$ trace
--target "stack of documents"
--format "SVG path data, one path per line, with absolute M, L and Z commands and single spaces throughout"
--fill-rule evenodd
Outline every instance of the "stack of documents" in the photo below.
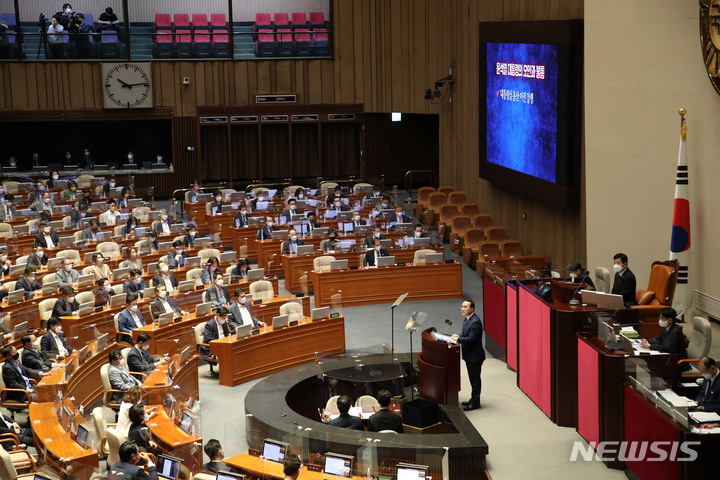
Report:
M 698 406 L 696 402 L 684 396 L 680 396 L 670 389 L 664 390 L 659 390 L 655 393 L 661 397 L 667 402 L 671 404 L 674 407 L 693 407 Z
M 621 332 L 623 334 L 627 337 L 633 339 L 640 337 L 638 333 L 633 327 L 629 326 L 625 326 L 627 327 L 622 327 Z
M 698 411 L 696 412 L 690 412 L 689 415 L 691 419 L 697 423 L 720 423 L 720 415 L 715 412 L 706 412 Z

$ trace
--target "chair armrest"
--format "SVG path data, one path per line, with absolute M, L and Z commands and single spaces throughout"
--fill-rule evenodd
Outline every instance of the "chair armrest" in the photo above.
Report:
M 107 440 L 107 436 L 104 436 L 100 441 L 98 447 L 98 449 L 101 454 L 106 456 L 109 455 L 109 449 Z
M 659 315 L 661 310 L 667 307 L 666 305 L 659 304 L 655 305 L 632 305 L 630 308 L 639 310 L 640 317 L 655 316 Z
M 130 371 L 128 372 L 132 375 L 139 375 L 142 377 L 143 381 L 147 378 L 148 374 L 147 372 L 136 372 Z
M 23 392 L 27 400 L 24 402 L 16 402 L 17 404 L 22 405 L 29 406 L 31 399 L 30 393 L 26 389 L 5 388 L 0 391 L 0 405 L 5 406 L 13 406 L 13 404 L 5 404 L 6 398 L 8 393 L 15 392 Z
M 120 407 L 120 403 L 115 402 L 111 400 L 113 394 L 116 393 L 120 393 L 124 394 L 125 392 L 126 391 L 115 389 L 111 389 L 106 392 L 105 393 L 104 400 L 105 404 L 112 408 L 116 408 L 115 407 L 119 408 Z
M 0 443 L 12 442 L 15 446 L 20 445 L 19 441 L 14 433 L 7 433 L 3 434 L 0 434 Z

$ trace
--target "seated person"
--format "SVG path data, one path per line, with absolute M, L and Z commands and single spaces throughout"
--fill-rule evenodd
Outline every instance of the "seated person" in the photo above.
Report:
M 219 267 L 219 259 L 213 256 L 208 259 L 206 266 L 202 271 L 201 280 L 204 285 L 208 285 L 212 283 L 212 279 L 214 278 L 217 273 L 222 273 Z
M 272 232 L 280 229 L 275 225 L 272 217 L 268 216 L 265 219 L 265 223 L 263 227 L 258 230 L 256 237 L 257 241 L 258 240 L 272 239 Z
M 32 203 L 30 209 L 35 212 L 47 212 L 52 216 L 53 209 L 56 205 L 54 201 L 51 198 L 50 193 L 45 192 L 40 199 L 37 200 Z
M 45 359 L 51 359 L 62 360 L 70 354 L 75 351 L 67 342 L 62 330 L 61 319 L 57 317 L 51 317 L 47 322 L 47 331 L 41 338 L 41 353 Z
M 4 201 L 0 210 L 0 221 L 8 222 L 12 220 L 17 218 L 17 214 L 16 207 L 12 204 L 14 200 L 14 196 L 7 192 L 4 196 Z
M 153 223 L 153 229 L 158 232 L 158 234 L 162 235 L 166 235 L 171 233 L 171 226 L 173 225 L 173 221 L 169 217 L 168 213 L 166 209 L 162 209 L 161 212 L 160 220 Z
M 73 180 L 69 180 L 67 184 L 67 189 L 62 192 L 61 197 L 61 201 L 71 201 L 75 199 L 77 192 L 77 182 Z
M 242 205 L 240 208 L 238 213 L 234 216 L 235 228 L 247 227 L 252 216 L 248 214 L 246 205 Z
M 0 276 L 5 277 L 9 276 L 10 267 L 12 266 L 12 261 L 8 259 L 8 254 L 7 247 L 0 247 Z
M 356 211 L 357 212 L 354 212 L 352 221 L 353 227 L 361 226 L 365 226 L 367 224 L 366 220 L 362 220 L 360 212 Z
M 47 372 L 56 364 L 48 359 L 44 358 L 35 346 L 36 338 L 31 332 L 22 336 L 21 340 L 23 348 L 21 362 L 30 373 L 33 378 L 39 378 L 43 372 Z
M 650 348 L 648 349 L 668 353 L 672 353 L 677 355 L 679 360 L 687 358 L 687 353 L 685 343 L 685 337 L 681 327 L 675 323 L 677 314 L 674 308 L 663 308 L 660 312 L 658 323 L 662 330 L 659 335 L 642 343 L 643 348 Z M 691 367 L 686 363 L 682 363 L 680 369 L 687 370 Z
M 272 199 L 266 197 L 264 191 L 260 190 L 260 191 L 256 192 L 256 196 L 250 203 L 250 208 L 254 211 L 259 209 L 258 204 L 262 204 L 267 201 L 268 205 L 272 203 Z
M 82 194 L 81 198 L 77 201 L 77 210 L 81 210 L 84 206 L 86 210 L 90 210 L 93 201 L 91 192 L 89 188 L 82 188 Z
M 337 197 L 336 196 L 333 203 L 329 205 L 328 212 L 330 211 L 341 212 L 349 211 L 349 208 L 342 203 L 341 198 Z
M 283 472 L 285 480 L 297 480 L 299 476 L 299 473 L 301 465 L 301 461 L 299 457 L 295 455 L 290 455 L 285 457 L 283 464 Z
M 402 206 L 398 204 L 395 208 L 395 215 L 388 218 L 388 221 L 398 223 L 410 223 L 411 221 L 410 217 L 405 214 Z
M 567 265 L 567 269 L 570 277 L 574 282 L 587 284 L 589 290 L 595 290 L 595 286 L 592 280 L 588 271 L 584 270 L 581 263 L 576 261 L 574 261 Z
M 337 232 L 333 229 L 329 229 L 328 238 L 323 240 L 320 244 L 319 247 L 322 252 L 334 252 L 336 247 L 337 236 Z
M 74 266 L 72 260 L 66 257 L 63 261 L 63 266 L 56 272 L 55 277 L 59 287 L 63 287 L 68 286 L 72 287 L 78 280 L 80 274 L 72 267 Z
M 307 196 L 305 190 L 301 187 L 297 187 L 295 191 L 293 196 L 296 200 L 301 201 L 305 201 L 307 200 Z
M 288 199 L 288 208 L 284 210 L 281 212 L 281 216 L 284 217 L 286 222 L 290 222 L 293 214 L 294 215 L 297 213 L 296 208 L 297 210 L 297 205 L 296 207 L 297 202 L 295 198 L 292 198 Z
M 412 235 L 413 238 L 428 238 L 428 234 L 424 232 L 423 227 L 423 225 L 418 223 L 419 224 L 414 224 L 413 228 L 414 228 Z
M 197 235 L 197 229 L 194 225 L 190 224 L 185 227 L 186 234 L 183 240 L 184 244 L 186 248 L 194 248 L 194 242 Z
M 215 316 L 206 323 L 203 336 L 203 343 L 207 344 L 211 341 L 226 337 L 230 335 L 230 329 L 227 321 L 229 312 L 228 309 L 224 307 L 218 308 Z M 204 356 L 210 356 L 210 351 L 208 347 L 203 345 L 200 349 L 200 353 Z
M 383 195 L 381 187 L 377 185 L 372 186 L 374 187 L 372 192 L 367 194 L 366 198 L 370 199 L 371 198 L 383 198 L 384 195 Z
M 162 453 L 155 442 L 150 440 L 151 434 L 146 422 L 148 418 L 145 410 L 145 406 L 141 404 L 136 404 L 131 406 L 128 412 L 128 416 L 131 423 L 128 432 L 128 440 L 136 443 L 139 450 L 149 452 L 155 455 Z
M 103 213 L 99 216 L 100 223 L 110 226 L 116 225 L 119 220 L 121 214 L 117 208 L 117 202 L 113 199 L 107 200 L 108 209 Z
M 336 201 L 347 197 L 342 193 L 342 189 L 339 185 L 334 187 L 333 192 L 329 193 L 326 199 L 326 204 L 329 208 L 334 205 Z
M 129 278 L 124 282 L 123 286 L 123 290 L 128 296 L 132 294 L 137 294 L 141 298 L 143 297 L 144 291 L 147 287 L 146 283 L 142 277 L 142 272 L 138 269 L 131 269 L 129 273 Z
M 387 390 L 380 390 L 376 396 L 381 408 L 368 419 L 368 430 L 370 431 L 377 432 L 385 430 L 392 430 L 398 433 L 403 433 L 403 426 L 401 416 L 389 409 L 391 398 L 391 393 Z
M 122 188 L 120 196 L 117 201 L 118 203 L 118 208 L 128 208 L 128 200 L 135 197 L 133 191 L 130 187 L 126 186 Z
M 104 198 L 105 197 L 109 197 L 110 195 L 110 191 L 111 189 L 115 189 L 117 185 L 115 176 L 111 176 L 108 181 L 104 184 L 102 190 Z
M 157 239 L 157 232 L 151 229 L 152 230 L 147 231 L 147 250 L 145 247 L 141 247 L 141 253 L 150 253 L 158 251 L 159 247 L 159 243 Z M 187 242 L 186 245 L 187 248 Z
M 613 257 L 615 274 L 611 293 L 614 294 L 622 295 L 626 308 L 637 304 L 635 296 L 636 294 L 636 279 L 633 273 L 628 267 L 628 257 L 623 253 L 618 253 Z
M 249 267 L 249 260 L 244 257 L 239 257 L 237 260 L 237 264 L 235 268 L 231 272 L 231 282 L 235 283 L 239 281 L 243 281 L 247 279 Z
M 251 306 L 246 301 L 246 294 L 245 290 L 241 288 L 238 288 L 233 292 L 234 300 L 229 306 L 230 322 L 230 328 L 235 329 L 240 326 L 252 324 L 254 328 L 265 327 L 266 323 L 258 321 L 251 311 Z
M 216 190 L 213 194 L 214 199 L 211 203 L 210 211 L 211 215 L 216 215 L 222 213 L 222 206 L 224 205 L 222 193 Z
M 147 332 L 142 332 L 138 335 L 136 344 L 130 350 L 127 356 L 128 369 L 134 377 L 141 381 L 143 380 L 142 376 L 136 373 L 148 373 L 152 371 L 159 365 L 163 365 L 170 362 L 170 357 L 159 357 L 151 355 L 146 351 L 149 349 L 151 337 Z
M 20 444 L 23 444 L 27 446 L 34 446 L 34 438 L 32 429 L 27 427 L 22 427 L 10 417 L 5 416 L 4 414 L 0 414 L 0 435 L 9 434 L 14 434 Z M 4 448 L 8 452 L 12 450 L 15 445 L 12 441 L 0 443 L 0 447 Z
M 386 195 L 382 196 L 382 201 L 375 206 L 375 210 L 381 211 L 384 210 L 392 210 L 393 208 L 392 203 L 391 205 L 390 197 Z
M 298 249 L 296 248 L 300 245 L 304 245 L 304 241 L 298 239 L 297 232 L 293 227 L 288 233 L 289 234 L 288 239 L 282 242 L 281 247 L 281 255 L 293 254 L 297 254 Z
M 368 249 L 365 254 L 364 266 L 369 267 L 377 266 L 377 258 L 382 257 L 389 256 L 387 250 L 381 247 L 381 239 L 376 238 L 372 249 Z
M 126 296 L 126 303 L 127 307 L 118 314 L 118 330 L 128 334 L 123 336 L 130 343 L 132 343 L 131 332 L 135 329 L 145 326 L 146 324 L 138 305 L 138 296 L 133 294 Z
M 34 291 L 39 290 L 42 288 L 41 284 L 36 280 L 36 276 L 35 269 L 29 266 L 24 269 L 24 276 L 17 281 L 15 288 L 16 290 L 21 289 L 25 290 L 24 296 L 26 299 L 32 296 Z
M 61 297 L 56 302 L 52 311 L 52 317 L 58 317 L 77 315 L 79 308 L 79 304 L 75 299 L 75 289 L 71 286 L 64 286 L 60 288 Z
M 158 474 L 155 466 L 151 458 L 146 452 L 140 452 L 136 443 L 131 441 L 126 441 L 119 447 L 119 460 L 112 464 L 108 478 L 111 480 L 118 480 L 124 478 L 136 480 L 137 479 L 143 479 L 158 480 Z M 146 474 L 144 466 L 148 466 Z
M 220 306 L 225 306 L 229 304 L 230 298 L 228 290 L 226 286 L 224 286 L 224 280 L 222 272 L 215 272 L 213 279 L 213 284 L 205 291 L 205 301 L 211 303 L 213 308 Z
M 0 306 L 0 341 L 4 340 L 5 335 L 13 332 L 14 330 L 5 325 L 5 317 L 4 310 L 2 306 Z M 3 293 L 7 294 L 8 286 L 4 285 L 0 291 L 0 293 Z M 8 313 L 8 317 L 10 316 Z
M 376 224 L 373 228 L 373 233 L 364 238 L 364 245 L 368 248 L 372 248 L 374 244 L 374 239 L 379 239 L 383 240 L 386 238 L 382 234 L 382 227 Z
M 189 255 L 185 250 L 185 246 L 182 240 L 178 240 L 173 241 L 173 252 L 168 253 L 167 262 L 168 266 L 173 269 L 183 267 L 185 266 L 185 262 Z
M 172 292 L 177 289 L 178 283 L 174 273 L 171 273 L 167 264 L 163 262 L 159 262 L 158 267 L 159 273 L 153 277 L 151 282 L 152 286 L 165 285 L 167 292 Z
M 126 259 L 120 263 L 120 268 L 127 268 L 136 269 L 140 270 L 141 274 L 144 272 L 144 269 L 142 261 L 140 258 L 138 250 L 134 247 L 128 247 L 126 251 Z
M 198 201 L 198 196 L 202 193 L 200 189 L 200 185 L 198 181 L 196 179 L 193 183 L 192 190 L 190 191 L 189 198 L 190 203 L 194 203 Z
M 45 255 L 43 247 L 36 243 L 33 247 L 33 251 L 28 256 L 27 265 L 36 269 L 39 269 L 43 266 L 47 265 L 49 256 Z
M 110 301 L 110 297 L 114 295 L 115 293 L 112 287 L 111 283 L 107 278 L 103 278 L 97 282 L 98 286 L 97 290 L 95 292 L 95 301 L 94 306 L 97 307 L 104 306 L 108 305 Z
M 14 345 L 5 345 L 0 349 L 0 353 L 5 360 L 2 369 L 2 376 L 6 389 L 18 389 L 27 391 L 32 401 L 37 401 L 37 391 L 31 383 L 29 378 L 31 375 L 27 368 L 18 361 L 19 357 L 19 353 Z M 5 398 L 7 400 L 23 402 L 27 400 L 27 396 L 22 392 L 7 391 Z
M 308 227 L 310 231 L 310 233 L 313 229 L 318 228 L 322 228 L 321 224 L 316 221 L 316 213 L 313 211 L 309 211 L 306 217 Z
M 56 247 L 59 243 L 59 238 L 56 232 L 54 232 L 50 223 L 45 221 L 41 221 L 38 226 L 40 232 L 35 236 L 34 245 L 39 245 L 45 249 L 52 249 Z
M 122 230 L 122 236 L 126 238 L 131 237 L 136 235 L 136 229 L 140 223 L 139 219 L 137 217 L 130 215 L 126 223 Z
M 142 386 L 132 386 L 127 390 L 123 396 L 121 405 L 120 405 L 115 429 L 123 438 L 127 438 L 131 422 L 128 414 L 129 410 L 133 405 L 141 403 L 143 400 L 143 396 L 146 392 Z M 156 414 L 158 407 L 154 407 L 150 411 L 148 415 L 151 419 Z
M 154 319 L 165 313 L 173 312 L 175 316 L 181 316 L 187 313 L 179 307 L 173 299 L 169 297 L 165 285 L 159 285 L 154 288 L 156 296 L 155 300 L 152 302 L 150 307 L 152 315 Z
M 210 439 L 203 448 L 205 453 L 210 460 L 209 462 L 202 465 L 202 471 L 214 474 L 216 474 L 221 471 L 228 471 L 229 467 L 222 461 L 224 454 L 222 447 L 219 441 L 215 439 Z
M 706 356 L 701 359 L 698 363 L 698 368 L 703 376 L 704 380 L 699 393 L 696 399 L 697 405 L 696 410 L 703 411 L 720 413 L 720 387 L 719 370 L 714 359 Z
M 94 279 L 96 282 L 103 278 L 112 278 L 110 267 L 106 264 L 104 264 L 104 257 L 102 253 L 98 252 L 91 257 L 92 264 L 90 267 L 91 272 L 94 276 Z
M 351 415 L 348 412 L 351 406 L 351 401 L 350 397 L 346 395 L 341 395 L 337 401 L 337 407 L 340 412 L 339 416 L 329 421 L 327 424 L 340 427 L 357 430 L 364 430 L 362 419 L 359 417 Z
M 77 228 L 82 221 L 87 218 L 91 218 L 92 216 L 88 211 L 88 205 L 80 205 L 79 209 L 71 211 L 71 223 L 73 228 Z
M 124 360 L 121 349 L 114 349 L 109 352 L 109 362 L 108 375 L 110 384 L 112 389 L 119 390 L 124 392 L 135 386 L 141 386 L 142 382 L 132 376 L 124 366 Z M 125 393 L 114 393 L 111 399 L 115 402 L 120 403 Z

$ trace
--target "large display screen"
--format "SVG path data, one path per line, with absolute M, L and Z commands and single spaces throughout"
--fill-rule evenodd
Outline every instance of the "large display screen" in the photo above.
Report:
M 558 82 L 558 45 L 517 43 L 488 43 L 486 69 L 487 140 L 486 147 L 487 161 L 495 164 L 551 182 L 556 182 Z

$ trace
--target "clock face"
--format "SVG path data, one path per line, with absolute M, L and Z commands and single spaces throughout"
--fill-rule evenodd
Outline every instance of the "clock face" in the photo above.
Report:
M 105 108 L 120 108 L 124 109 L 141 108 L 153 108 L 152 85 L 152 72 L 150 63 L 102 63 L 104 102 Z
M 703 55 L 705 63 L 706 71 L 713 86 L 718 93 L 720 93 L 720 0 L 700 0 L 700 36 Z

